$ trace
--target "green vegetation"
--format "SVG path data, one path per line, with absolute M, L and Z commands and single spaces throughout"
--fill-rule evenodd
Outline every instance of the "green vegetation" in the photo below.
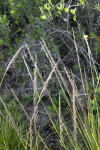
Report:
M 100 3 L 96 0 L 95 1 L 77 0 L 74 1 L 68 0 L 6 0 L 1 0 L 0 3 L 0 150 L 74 150 L 100 150 Z

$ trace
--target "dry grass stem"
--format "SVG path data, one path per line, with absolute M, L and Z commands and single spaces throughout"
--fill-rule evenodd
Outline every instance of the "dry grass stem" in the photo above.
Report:
M 78 63 L 80 72 L 81 78 L 83 89 L 85 89 L 84 86 L 83 77 L 81 67 L 80 60 L 78 52 L 78 48 L 75 38 L 74 29 L 73 31 L 74 43 L 76 52 L 77 54 Z
M 51 78 L 53 73 L 54 73 L 57 66 L 58 62 L 57 62 L 50 73 L 48 77 L 43 86 L 43 87 L 39 96 L 39 99 L 37 103 L 38 105 L 40 101 L 43 93 L 45 91 L 48 84 Z
M 63 126 L 61 114 L 61 108 L 60 95 L 60 91 L 59 93 L 59 122 L 60 134 L 60 140 L 61 146 L 62 148 L 63 140 Z
M 64 87 L 65 85 L 66 90 L 68 93 L 71 99 L 71 95 L 66 83 L 66 82 L 58 68 L 57 66 L 56 69 L 63 83 Z M 44 45 L 44 49 L 48 50 L 44 52 L 47 53 L 48 53 L 48 54 L 50 58 L 49 61 L 51 58 L 51 62 L 50 60 L 52 67 L 54 64 L 54 67 L 56 63 L 55 62 L 52 56 L 51 55 L 51 54 L 46 45 L 44 40 L 42 40 L 42 41 Z M 55 71 L 58 81 L 60 81 L 58 76 L 56 72 L 56 71 Z M 70 106 L 69 102 L 68 103 Z
M 29 75 L 31 79 L 32 83 L 34 83 L 33 78 L 30 72 L 29 68 L 23 55 L 22 56 L 22 57 L 24 61 L 24 63 L 27 69 Z
M 24 47 L 23 45 L 15 54 L 9 63 L 7 67 L 5 72 L 4 73 L 3 77 L 0 84 L 0 89 L 2 85 L 2 84 L 7 72 L 9 69 L 12 63 L 13 63 L 20 52 Z
M 46 86 L 45 89 L 46 87 L 46 92 L 48 96 L 49 97 L 51 102 L 54 107 L 55 111 L 58 113 L 55 105 L 53 101 L 49 91 L 48 90 Z M 33 56 L 31 54 L 29 47 L 27 45 L 26 43 L 26 47 L 29 55 L 34 65 L 35 62 Z M 36 69 L 37 67 L 37 72 L 42 82 L 44 88 L 45 84 L 45 83 L 42 77 L 42 75 L 39 70 L 37 66 Z
M 93 87 L 95 86 L 94 83 L 94 79 L 93 68 L 96 74 L 97 77 L 98 75 L 95 64 L 94 62 L 95 62 L 92 55 L 89 45 L 87 38 L 85 38 L 86 46 L 87 44 L 89 58 L 90 62 L 91 72 L 92 77 Z
M 19 100 L 12 88 L 9 86 L 11 91 L 14 96 L 16 100 L 19 104 L 21 108 L 25 114 L 28 120 L 30 119 L 26 111 L 25 110 L 25 109 Z
M 75 94 L 76 96 L 75 91 L 74 78 L 73 79 L 73 111 L 74 125 L 74 134 L 75 146 L 75 150 L 77 150 L 77 126 L 76 115 L 76 111 L 75 98 Z

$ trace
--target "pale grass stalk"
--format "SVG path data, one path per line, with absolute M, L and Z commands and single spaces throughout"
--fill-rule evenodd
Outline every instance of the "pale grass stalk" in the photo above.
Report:
M 44 51 L 47 54 L 48 53 L 48 57 L 50 57 L 49 61 L 50 60 L 52 66 L 55 65 L 55 62 L 50 53 L 50 51 L 48 49 L 45 43 L 44 40 L 42 40 L 45 48 L 44 49 L 46 48 L 47 52 L 44 50 Z M 64 79 L 57 66 L 56 69 L 68 93 L 69 93 L 70 98 L 72 98 L 70 93 L 65 80 Z M 68 133 L 67 128 L 65 127 L 68 135 L 69 135 L 70 142 L 71 141 L 69 133 Z M 57 77 L 59 82 L 59 78 L 58 78 L 57 74 L 56 74 Z M 72 108 L 70 107 L 69 101 L 68 104 L 69 104 L 69 108 Z M 60 84 L 60 86 L 62 85 Z M 71 143 L 73 143 L 72 141 Z M 41 45 L 43 46 L 42 44 Z M 56 71 L 55 72 L 56 73 Z M 70 110 L 71 111 L 71 109 Z M 51 60 L 50 59 L 51 59 Z
M 96 89 L 99 85 L 100 81 L 100 73 L 97 77 L 97 82 Z
M 49 91 L 48 91 L 47 87 L 45 87 L 46 89 L 47 94 L 49 97 L 52 104 L 53 105 L 56 112 L 57 114 L 57 110 L 55 105 L 53 101 Z M 27 49 L 29 55 L 34 65 L 35 62 L 33 57 L 27 44 L 25 42 L 25 45 Z M 42 82 L 43 86 L 45 86 L 45 83 L 42 77 L 42 75 L 39 70 L 37 66 L 37 72 Z
M 35 67 L 34 76 L 34 81 L 33 78 L 30 72 L 27 64 L 24 58 L 25 57 L 23 57 L 25 65 L 26 65 L 27 69 L 28 72 L 30 77 L 31 77 L 31 80 L 33 84 L 33 90 L 34 88 L 33 94 L 33 98 L 34 108 L 34 112 L 31 118 L 30 119 L 30 149 L 32 149 L 32 138 L 33 140 L 32 135 L 32 128 L 33 118 L 34 120 L 34 128 L 35 130 L 36 144 L 38 148 L 37 139 L 38 138 L 37 135 L 36 124 L 38 117 L 37 119 L 38 115 L 37 117 L 38 113 L 37 115 L 38 111 L 37 113 L 38 109 L 38 106 L 36 98 L 37 99 L 36 95 L 37 93 L 37 86 L 36 88 L 37 84 L 37 79 L 36 75 L 37 65 L 36 60 L 34 63 Z
M 60 133 L 60 137 L 61 149 L 63 144 L 62 141 L 63 143 L 63 127 L 61 114 L 61 108 L 60 95 L 60 91 L 59 93 L 59 121 Z
M 58 115 L 60 115 L 58 113 L 55 105 L 49 92 L 47 88 L 47 86 L 45 86 L 45 83 L 47 82 L 44 82 L 41 74 L 39 71 L 38 66 L 37 69 L 37 73 L 39 74 L 39 78 L 40 77 L 43 84 L 43 88 L 44 86 L 48 95 L 55 110 Z M 33 56 L 31 54 L 30 50 L 27 45 L 26 43 L 26 47 L 29 54 L 33 63 L 35 62 Z M 63 124 L 65 129 L 67 134 L 68 134 L 68 136 L 72 144 L 73 146 L 74 144 L 70 136 L 66 127 L 64 123 Z M 49 115 L 49 114 L 46 109 L 42 102 L 41 102 L 45 109 L 52 123 L 53 123 L 50 116 Z M 39 99 L 40 102 L 41 98 L 41 96 Z M 62 82 L 65 84 L 65 81 Z M 56 64 L 56 63 L 55 62 L 55 64 Z M 56 67 L 57 69 L 57 66 Z M 60 73 L 60 72 L 59 71 L 59 73 Z M 50 75 L 49 74 L 49 76 L 50 76 Z M 41 92 L 41 94 L 42 94 L 42 93 Z M 56 129 L 55 128 L 55 130 L 56 130 Z
M 30 120 L 30 129 L 29 127 L 30 135 L 30 150 L 32 150 L 32 139 L 33 141 L 32 132 L 32 125 L 33 117 L 35 115 L 31 115 L 33 116 L 28 120 Z M 22 56 L 22 57 L 24 61 L 25 67 L 26 65 L 27 70 L 32 82 L 32 83 L 34 87 L 34 82 L 33 78 L 31 74 L 28 66 L 23 55 Z
M 54 64 L 53 64 L 51 59 L 50 59 L 49 55 L 46 51 L 45 47 L 43 47 L 47 45 L 43 45 L 44 43 L 43 44 L 40 42 L 41 45 L 49 61 L 53 69 Z M 43 40 L 43 42 L 44 42 L 44 41 Z
M 98 143 L 97 143 L 94 135 L 92 129 L 89 130 L 91 131 L 92 134 L 92 136 L 98 148 L 99 148 Z M 82 110 L 84 114 L 84 116 L 87 122 L 87 124 L 89 128 L 88 119 L 85 112 L 84 111 L 82 107 Z M 87 134 L 93 148 L 93 145 L 91 139 L 88 133 L 86 127 L 85 130 Z M 78 94 L 76 90 L 76 94 L 78 98 Z M 93 125 L 93 122 L 92 122 L 92 125 Z M 92 119 L 92 121 L 94 120 Z M 90 117 L 91 118 L 91 117 Z M 90 119 L 91 120 L 91 119 Z
M 46 112 L 49 117 L 50 120 L 53 125 L 53 126 L 57 133 L 60 138 L 60 135 L 55 126 L 53 121 L 46 108 L 42 101 L 41 102 Z M 74 147 L 75 147 L 74 143 L 71 137 L 65 124 L 63 120 L 62 125 L 63 123 L 63 128 L 64 128 L 67 134 L 70 141 L 73 146 Z M 65 148 L 66 149 L 67 149 L 66 145 L 65 145 L 62 137 L 62 143 Z M 59 114 L 58 115 L 59 117 Z
M 93 82 L 93 86 L 95 88 L 95 90 L 98 88 L 99 82 L 100 81 L 100 78 L 98 78 L 98 74 L 96 68 L 89 45 L 87 38 L 85 38 L 85 41 L 87 45 L 87 48 L 88 48 L 88 55 L 89 55 L 89 59 L 90 59 L 90 67 L 91 67 L 92 81 Z M 94 84 L 94 74 L 93 74 L 93 69 L 94 69 L 95 72 L 96 73 L 96 77 L 97 77 L 97 85 L 96 85 L 96 88 Z M 95 142 L 98 148 L 98 150 L 99 150 L 100 147 L 99 146 L 96 140 L 94 134 L 93 134 L 93 130 L 90 131 L 92 132 L 92 135 Z M 97 105 L 97 102 L 96 102 L 97 109 L 96 110 L 97 110 L 97 116 L 98 116 L 98 124 L 100 119 L 99 110 L 98 110 L 98 105 Z M 94 99 L 96 101 L 96 94 L 94 94 Z M 92 67 L 92 63 L 93 63 L 93 67 Z M 91 121 L 91 118 L 90 118 Z M 99 129 L 98 129 L 99 132 Z M 92 69 L 92 68 L 94 68 Z M 94 92 L 95 92 L 95 91 Z M 92 114 L 93 115 L 93 114 Z M 93 120 L 92 120 L 93 121 Z M 92 124 L 93 124 L 93 123 Z M 99 136 L 99 135 L 98 136 Z
M 36 84 L 37 80 L 36 82 L 37 78 L 36 80 L 36 72 L 38 71 L 39 73 L 38 67 L 37 69 L 37 64 L 34 60 L 32 56 L 28 47 L 27 48 L 27 49 L 34 64 L 35 64 L 35 68 L 34 81 L 32 75 L 31 74 L 28 66 L 25 60 L 24 56 L 22 56 L 26 67 L 30 77 L 33 84 L 34 91 L 33 92 L 33 102 L 35 99 L 36 100 L 37 97 L 36 96 L 37 91 Z M 36 101 L 35 101 L 36 103 L 36 105 L 34 107 L 34 112 L 31 118 L 30 119 L 30 126 L 29 130 L 30 134 L 30 150 L 32 150 L 32 139 L 33 141 L 32 132 L 32 127 L 33 117 L 34 119 L 35 125 L 36 123 L 36 113 L 38 106 L 37 108 L 38 104 Z M 36 124 L 35 126 L 35 132 L 36 136 L 38 131 L 36 130 Z M 36 145 L 38 146 L 37 142 L 37 138 L 36 141 Z M 42 138 L 41 138 L 43 142 L 44 143 L 45 143 Z M 38 136 L 41 137 L 39 134 L 38 132 Z
M 22 56 L 22 57 L 24 61 L 24 63 L 27 69 L 29 75 L 31 79 L 33 86 L 34 84 L 33 78 L 30 72 L 29 68 L 23 55 Z
M 92 68 L 92 64 L 93 62 L 93 66 L 96 74 L 98 77 L 98 75 L 95 64 L 94 62 L 95 62 L 92 55 L 91 50 L 89 46 L 89 44 L 87 38 L 84 38 L 88 49 L 88 53 L 90 62 L 90 65 Z M 85 35 L 84 34 L 84 36 L 85 36 Z
M 44 45 L 44 52 L 49 54 L 47 55 L 50 57 L 51 61 L 50 61 L 52 66 L 53 64 L 55 66 L 56 63 L 53 58 L 51 54 L 46 45 L 45 41 L 42 39 L 42 41 Z M 62 81 L 64 86 L 65 86 L 66 90 L 68 93 L 71 99 L 71 95 L 66 83 L 66 82 L 63 77 L 61 73 L 58 68 L 57 66 L 56 69 Z M 55 73 L 56 75 L 58 80 L 60 81 L 58 76 L 56 72 Z M 71 105 L 69 103 L 68 101 L 68 105 Z M 47 51 L 45 51 L 46 48 Z M 43 46 L 42 43 L 41 45 Z
M 30 150 L 32 150 L 32 142 L 33 138 L 32 133 L 32 120 L 34 119 L 30 118 L 30 125 L 29 129 L 30 137 Z
M 84 68 L 85 80 L 86 85 L 86 89 L 88 96 L 87 106 L 88 112 L 88 119 L 90 125 L 90 119 L 89 118 L 90 118 L 89 114 L 91 113 L 89 113 L 91 110 L 90 111 L 91 100 L 90 95 L 88 89 L 88 83 L 86 73 L 85 69 Z
M 33 138 L 32 133 L 32 123 L 34 115 L 31 115 L 33 116 L 29 119 L 30 121 L 30 129 L 29 127 L 30 135 L 30 150 L 32 150 L 32 142 Z M 22 56 L 22 57 L 24 61 L 25 67 L 26 65 L 27 70 L 32 82 L 32 83 L 34 87 L 34 81 L 29 69 L 29 68 L 23 55 Z
M 78 48 L 75 38 L 74 29 L 73 31 L 74 43 L 77 55 L 78 63 L 81 77 L 82 84 L 84 92 L 85 92 L 85 87 L 83 79 L 82 70 L 81 69 L 80 60 L 78 52 Z M 76 92 L 78 100 L 78 101 L 80 105 L 86 119 L 86 120 L 88 124 L 88 119 L 86 113 L 83 108 L 83 106 L 80 99 L 78 97 L 78 91 Z
M 85 81 L 86 89 L 85 87 L 87 95 L 86 100 L 87 98 L 87 104 L 88 104 L 90 97 L 90 95 L 88 89 L 88 83 L 86 74 L 85 67 L 84 70 Z
M 35 60 L 34 59 L 28 46 L 26 42 L 25 45 L 25 46 L 30 57 L 33 63 L 34 64 L 35 64 Z
M 82 84 L 84 92 L 85 92 L 85 84 L 84 84 L 82 72 L 81 67 L 79 55 L 78 50 L 78 48 L 75 37 L 74 30 L 73 31 L 74 43 L 77 56 L 79 68 L 81 77 Z M 79 102 L 83 112 L 84 112 L 86 118 L 86 112 L 85 113 L 82 105 L 79 99 Z M 76 93 L 78 94 L 78 92 Z M 78 96 L 79 95 L 77 95 L 77 96 Z M 86 97 L 86 96 L 85 95 L 85 97 Z M 86 120 L 87 120 L 88 119 L 86 119 Z
M 34 67 L 35 65 L 34 76 L 34 89 L 33 93 L 34 93 L 33 99 L 34 107 L 34 128 L 35 132 L 36 144 L 37 150 L 38 148 L 38 141 L 37 128 L 36 126 L 38 118 L 38 110 L 37 99 L 37 95 L 35 94 L 39 93 L 37 91 L 37 54 L 35 57 L 35 62 Z
M 82 72 L 81 68 L 79 55 L 78 52 L 78 48 L 75 37 L 74 30 L 73 31 L 74 43 L 76 52 L 77 54 L 78 63 L 80 72 L 82 84 L 84 90 L 85 92 L 85 86 L 84 85 Z
M 90 62 L 91 72 L 92 76 L 93 88 L 95 86 L 94 83 L 94 79 L 93 68 L 96 74 L 97 77 L 98 75 L 94 61 L 92 55 L 89 45 L 87 38 L 85 38 L 84 38 L 88 49 L 88 53 Z M 93 67 L 92 65 L 93 62 Z M 85 35 L 83 36 L 85 37 Z
M 89 140 L 90 142 L 89 143 L 91 148 L 91 144 L 93 147 L 92 143 L 90 144 L 91 140 L 88 133 L 86 128 L 77 110 L 77 113 L 78 117 L 77 118 L 82 128 L 83 132 L 85 132 L 84 135 L 86 132 L 87 137 L 86 135 L 87 140 Z M 78 92 L 76 86 L 75 87 L 75 95 L 78 100 L 78 102 L 83 112 L 85 119 L 86 117 L 87 125 L 88 123 L 88 119 L 86 113 L 83 108 L 83 106 L 81 102 L 81 99 L 79 99 L 78 94 Z M 68 73 L 67 69 L 64 67 L 65 72 L 69 80 L 72 87 L 73 87 L 73 82 Z M 82 131 L 81 133 L 80 127 L 78 128 L 80 132 L 82 135 L 83 137 Z M 83 136 L 84 142 L 85 140 Z M 75 83 L 74 82 L 74 84 L 75 84 Z M 85 130 L 84 131 L 84 129 L 85 129 Z M 88 146 L 88 145 L 87 144 L 87 146 Z
M 45 86 L 47 94 L 49 96 L 50 100 L 57 114 L 59 115 L 57 111 L 56 107 L 53 101 L 49 91 L 48 91 L 47 86 L 45 86 L 45 83 L 44 80 L 43 81 L 42 74 L 40 72 L 37 66 L 37 72 L 42 82 L 43 85 L 43 88 Z M 45 110 L 48 115 L 50 119 L 52 124 L 52 123 L 56 131 L 58 133 L 59 137 L 61 136 L 59 134 L 52 120 L 51 116 L 49 114 L 44 104 L 42 103 L 42 101 L 41 102 Z M 71 144 L 74 146 L 74 144 L 70 136 L 66 126 L 63 121 L 63 123 L 64 128 L 71 142 Z M 29 48 L 26 43 L 26 47 L 29 55 L 34 65 L 35 62 L 34 59 L 31 53 Z M 64 83 L 64 86 L 66 82 L 65 82 L 65 80 L 64 81 L 62 75 L 60 74 L 60 71 L 59 71 L 59 74 L 60 74 L 61 78 L 62 78 L 63 82 Z M 56 69 L 57 69 L 57 66 L 56 66 Z M 63 142 L 63 145 L 64 145 L 64 142 Z M 70 96 L 71 96 L 71 93 Z M 39 136 L 41 136 L 39 135 Z M 56 63 L 55 63 L 56 64 Z M 67 85 L 66 85 L 67 86 Z M 40 99 L 41 100 L 41 99 Z M 43 140 L 43 139 L 42 139 Z M 66 146 L 65 147 L 66 147 Z
M 45 110 L 48 115 L 50 120 L 51 120 L 51 122 L 53 125 L 56 131 L 60 138 L 60 135 L 57 130 L 50 115 L 49 114 L 45 106 L 42 102 L 41 100 L 42 105 L 43 105 Z M 69 134 L 66 126 L 64 122 L 62 122 L 62 126 L 60 127 L 64 126 L 63 127 L 65 130 L 70 140 L 72 145 L 74 146 L 74 144 Z M 62 138 L 62 144 L 65 148 L 66 147 L 63 140 L 63 136 Z M 61 118 L 60 116 L 61 120 L 63 119 Z M 58 115 L 59 117 L 59 114 Z
M 91 134 L 95 142 L 97 147 L 98 147 L 98 150 L 100 149 L 100 147 L 98 143 L 97 144 L 97 139 L 96 141 L 93 131 L 94 133 L 93 129 L 94 131 L 93 123 L 94 125 L 94 121 L 93 116 L 94 116 L 93 111 L 92 113 L 90 107 L 92 107 L 91 104 L 91 99 L 89 95 L 88 99 L 89 99 L 88 107 L 89 105 L 88 116 L 89 126 L 91 124 L 92 125 Z M 98 134 L 100 134 L 99 125 L 100 121 L 100 117 L 98 109 L 98 105 L 97 107 L 97 111 L 98 121 L 98 130 L 96 134 L 97 134 L 99 140 L 100 135 Z M 88 84 L 87 86 L 87 91 L 88 89 Z M 95 95 L 93 96 L 95 97 Z M 94 99 L 95 99 L 96 98 L 94 98 Z
M 78 91 L 76 85 L 74 85 L 75 87 L 75 96 L 77 97 L 78 101 L 79 104 L 81 108 L 85 115 L 86 117 L 86 114 L 84 110 L 83 106 L 81 102 L 81 100 L 78 95 Z M 66 68 L 64 67 L 65 72 L 69 80 L 72 87 L 73 87 L 73 81 L 69 75 L 69 74 Z M 74 84 L 75 84 L 75 83 L 74 82 Z
M 83 106 L 81 102 L 81 100 L 78 95 L 78 91 L 76 86 L 74 82 L 75 90 L 75 95 L 77 98 L 79 104 L 83 112 L 85 117 L 86 117 L 86 112 L 84 110 Z M 65 72 L 69 80 L 72 87 L 73 87 L 73 81 L 69 75 L 69 74 L 66 68 L 64 67 Z
M 7 72 L 9 69 L 12 63 L 13 63 L 20 52 L 24 47 L 23 45 L 20 49 L 19 47 L 19 50 L 18 50 L 10 61 L 5 71 L 2 79 L 0 85 L 0 89 L 1 87 L 3 82 Z
M 58 62 L 57 62 L 50 73 L 48 77 L 43 86 L 43 87 L 39 96 L 39 101 L 38 99 L 37 105 L 38 105 L 41 99 L 43 92 L 45 91 L 48 84 L 51 78 L 53 73 L 54 73 L 57 66 Z
M 5 103 L 2 99 L 0 95 L 0 99 L 3 104 L 4 107 L 10 119 L 12 127 L 13 127 L 13 130 L 14 128 L 17 133 L 20 139 L 22 140 L 21 136 L 18 130 L 12 117 L 10 112 L 9 112 Z M 5 72 L 1 82 L 0 84 L 0 88 L 1 87 L 6 74 L 12 64 L 13 63 L 20 52 L 24 47 L 23 45 L 16 53 L 11 60 L 8 65 Z M 27 64 L 23 55 L 22 55 L 25 65 L 28 71 L 30 77 L 32 81 L 32 83 L 34 83 L 33 80 L 32 76 L 30 72 Z M 42 138 L 38 132 L 38 135 L 43 143 L 44 143 L 45 147 L 49 150 L 49 149 Z M 28 47 L 26 46 L 28 45 L 25 45 L 28 51 L 28 53 L 29 53 L 32 60 L 34 63 L 34 60 L 32 56 Z M 41 76 L 41 80 L 42 78 L 42 77 L 37 67 L 38 74 Z M 25 141 L 27 145 L 31 146 L 27 143 L 27 140 L 26 142 L 23 138 L 23 141 Z M 2 115 L 2 111 L 0 114 Z M 23 111 L 25 111 L 24 108 Z M 33 132 L 31 131 L 30 131 L 31 133 Z M 17 100 L 18 102 L 18 99 Z M 20 104 L 21 106 L 21 103 Z M 22 106 L 21 107 L 22 109 Z M 4 115 L 3 116 L 4 118 Z
M 28 120 L 30 119 L 26 111 L 25 110 L 25 109 L 22 104 L 19 100 L 15 93 L 13 89 L 9 86 L 11 91 L 14 96 L 16 100 L 19 104 L 21 108 L 25 114 Z
M 37 91 L 37 77 L 36 72 L 37 68 L 36 70 L 37 64 L 36 60 L 35 62 L 34 66 L 35 64 L 34 77 L 34 86 L 33 90 L 34 88 L 33 94 L 34 92 L 33 96 L 34 94 L 33 98 L 34 108 L 34 123 L 35 133 L 35 137 L 36 135 L 36 124 L 37 120 L 36 122 L 37 112 L 38 107 L 37 104 L 37 95 L 36 97 Z
M 74 78 L 73 79 L 73 83 L 72 81 L 73 85 L 73 112 L 74 126 L 74 136 L 75 146 L 75 150 L 77 150 L 77 126 L 76 115 L 76 111 L 75 98 L 75 94 L 76 96 L 75 91 Z

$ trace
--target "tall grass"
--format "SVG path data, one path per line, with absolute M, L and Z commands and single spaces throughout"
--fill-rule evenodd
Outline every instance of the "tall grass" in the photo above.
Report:
M 25 65 L 33 86 L 33 114 L 29 116 L 21 102 L 16 95 L 13 89 L 9 86 L 13 96 L 18 103 L 21 109 L 24 113 L 27 119 L 26 120 L 31 124 L 25 130 L 25 123 L 21 120 L 19 124 L 13 116 L 12 112 L 10 112 L 5 101 L 4 101 L 2 96 L 0 96 L 0 100 L 5 110 L 6 115 L 0 112 L 0 149 L 13 150 L 18 150 L 16 149 L 23 150 L 29 150 L 28 149 L 32 150 L 51 149 L 51 145 L 46 141 L 46 138 L 43 138 L 37 126 L 37 122 L 39 117 L 38 112 L 38 106 L 41 102 L 51 122 L 52 132 L 54 132 L 57 137 L 54 149 L 74 150 L 84 150 L 82 149 L 91 150 L 100 150 L 100 116 L 99 107 L 97 101 L 97 92 L 99 87 L 99 83 L 100 77 L 97 72 L 96 68 L 87 39 L 85 39 L 87 45 L 91 71 L 91 82 L 93 83 L 94 93 L 94 97 L 95 98 L 91 99 L 91 91 L 89 91 L 88 82 L 86 72 L 84 67 L 84 73 L 82 73 L 79 56 L 77 44 L 75 40 L 75 36 L 73 31 L 74 42 L 77 56 L 77 60 L 79 68 L 81 81 L 83 88 L 83 93 L 85 96 L 85 100 L 84 100 L 87 104 L 84 109 L 82 101 L 78 93 L 78 88 L 73 73 L 68 71 L 64 65 L 63 69 L 66 75 L 67 81 L 59 69 L 58 65 L 60 61 L 59 59 L 57 64 L 51 54 L 50 50 L 48 49 L 44 40 L 42 40 L 41 44 L 46 55 L 51 65 L 52 69 L 45 82 L 39 69 L 37 61 L 37 56 L 34 61 L 34 59 L 29 48 L 27 44 L 19 49 L 13 57 L 9 63 L 2 79 L 0 86 L 2 88 L 3 81 L 6 76 L 6 74 L 12 64 L 15 60 L 18 55 L 23 48 L 26 48 L 31 60 L 35 67 L 34 76 L 31 73 L 27 63 L 24 56 L 22 56 Z M 69 108 L 70 119 L 66 121 L 67 118 L 62 114 L 63 110 L 61 103 L 61 96 L 59 91 L 59 99 L 57 99 L 59 105 L 58 109 L 54 102 L 52 95 L 48 89 L 48 85 L 52 78 L 53 73 L 56 77 L 60 86 L 60 90 L 63 91 L 64 100 L 69 105 L 65 106 Z M 53 108 L 59 121 L 58 120 L 58 124 L 57 124 L 45 106 L 41 99 L 45 90 L 51 102 Z M 37 76 L 39 77 L 43 86 L 40 93 L 38 92 L 37 87 L 37 80 L 38 80 Z M 68 81 L 71 87 L 71 91 L 68 87 L 67 83 Z M 70 121 L 72 124 L 68 125 Z M 96 79 L 94 78 L 96 74 Z M 58 145 L 58 147 L 55 146 Z

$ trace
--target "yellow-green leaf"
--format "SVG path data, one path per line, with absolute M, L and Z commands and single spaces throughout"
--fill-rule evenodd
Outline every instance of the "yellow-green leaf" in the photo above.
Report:
M 46 20 L 48 18 L 44 15 L 42 15 L 41 18 L 42 19 Z
M 75 15 L 77 10 L 76 11 L 76 7 L 75 9 L 70 9 L 70 12 L 74 15 Z
M 69 12 L 69 8 L 64 8 L 65 12 L 68 13 Z
M 52 7 L 52 3 L 51 0 L 48 0 L 49 3 Z
M 88 38 L 88 35 L 84 35 L 83 38 L 86 39 Z
M 11 14 L 14 14 L 15 12 L 16 11 L 11 11 Z
M 79 0 L 82 5 L 86 4 L 85 3 L 85 1 L 83 0 Z
M 57 11 L 59 12 L 57 13 L 61 15 L 61 11 Z
M 76 15 L 74 15 L 73 20 L 76 21 Z

